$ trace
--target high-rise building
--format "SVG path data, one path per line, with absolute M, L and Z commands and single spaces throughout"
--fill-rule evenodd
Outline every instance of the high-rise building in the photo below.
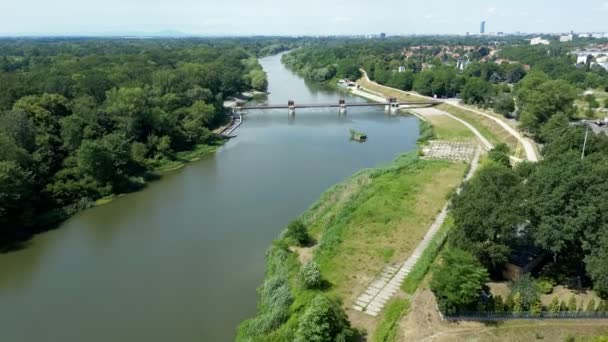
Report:
M 380 33 L 380 38 L 386 38 L 386 33 Z
M 482 21 L 480 27 L 480 34 L 483 34 L 481 35 L 485 34 L 485 26 L 486 22 L 484 21 Z

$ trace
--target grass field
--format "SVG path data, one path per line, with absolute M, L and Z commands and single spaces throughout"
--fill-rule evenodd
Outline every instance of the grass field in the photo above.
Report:
M 437 107 L 468 122 L 474 127 L 494 145 L 501 143 L 507 144 L 512 152 L 522 150 L 519 141 L 512 135 L 493 120 L 482 115 L 460 108 L 446 104 L 442 104 Z
M 393 342 L 397 341 L 398 327 L 399 320 L 409 310 L 410 304 L 407 299 L 398 298 L 390 301 L 387 305 L 380 322 L 373 336 L 372 342 Z
M 428 115 L 424 116 L 427 121 L 433 125 L 435 135 L 435 139 L 441 140 L 467 142 L 476 141 L 476 137 L 466 126 L 450 117 L 443 115 Z
M 320 242 L 315 251 L 315 259 L 319 264 L 324 276 L 333 284 L 332 291 L 343 299 L 348 307 L 370 279 L 377 275 L 387 263 L 401 262 L 407 258 L 422 238 L 445 203 L 447 196 L 461 181 L 467 167 L 466 163 L 424 160 L 412 153 L 398 158 L 390 167 L 369 170 L 359 173 L 350 180 L 330 190 L 302 217 L 310 226 L 311 231 Z
M 385 96 L 397 98 L 398 100 L 405 101 L 428 101 L 428 99 L 424 97 L 411 94 L 395 89 L 389 87 L 383 86 L 373 82 L 368 81 L 363 77 L 356 82 L 365 88 L 370 90 L 384 94 Z

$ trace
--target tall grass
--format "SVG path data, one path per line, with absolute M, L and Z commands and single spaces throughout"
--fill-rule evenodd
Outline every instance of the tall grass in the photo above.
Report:
M 406 314 L 410 307 L 410 302 L 406 299 L 394 299 L 388 303 L 384 312 L 381 320 L 373 336 L 372 342 L 392 342 L 397 340 L 397 330 L 399 321 L 404 314 Z

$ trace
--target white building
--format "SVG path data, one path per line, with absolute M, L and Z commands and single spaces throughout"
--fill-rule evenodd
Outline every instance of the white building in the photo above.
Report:
M 586 55 L 579 55 L 577 56 L 577 60 L 576 64 L 587 64 L 588 60 L 588 55 L 584 54 Z
M 604 33 L 593 33 L 592 36 L 592 38 L 600 39 L 605 37 Z
M 582 38 L 589 38 L 591 35 L 587 33 L 581 33 L 577 35 L 579 36 L 577 37 Z
M 551 43 L 547 40 L 543 39 L 540 37 L 535 37 L 537 38 L 532 38 L 530 42 L 531 45 L 548 45 Z
M 406 67 L 404 66 L 399 66 L 398 71 L 400 73 L 404 72 L 406 71 Z
M 461 58 L 458 59 L 457 62 L 456 68 L 459 70 L 465 70 L 470 63 L 469 59 L 461 57 Z
M 571 34 L 567 35 L 563 35 L 559 37 L 559 41 L 562 42 L 569 42 L 573 40 L 573 35 Z

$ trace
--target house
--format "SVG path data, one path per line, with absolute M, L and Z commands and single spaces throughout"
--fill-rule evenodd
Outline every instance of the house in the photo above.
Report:
M 573 40 L 573 35 L 571 34 L 567 35 L 563 35 L 559 37 L 559 41 L 562 42 L 569 42 Z
M 398 71 L 400 73 L 404 72 L 406 71 L 406 67 L 404 66 L 399 66 Z
M 590 56 L 588 55 L 578 55 L 577 58 L 576 64 L 587 64 L 590 59 Z

